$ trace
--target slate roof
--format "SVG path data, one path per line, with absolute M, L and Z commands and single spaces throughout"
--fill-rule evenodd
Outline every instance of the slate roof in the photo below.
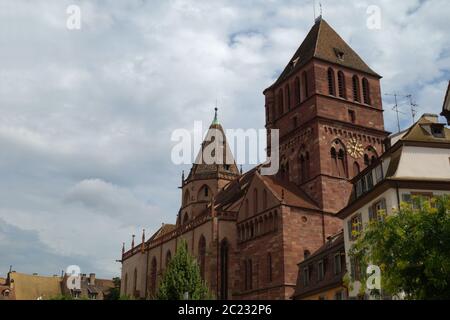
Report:
M 274 84 L 278 84 L 287 78 L 295 71 L 307 64 L 311 59 L 315 58 L 367 73 L 368 74 L 381 78 L 381 76 L 371 69 L 362 59 L 339 35 L 323 18 L 319 18 L 311 29 L 306 37 L 278 79 Z M 342 59 L 339 58 L 339 53 L 342 54 Z

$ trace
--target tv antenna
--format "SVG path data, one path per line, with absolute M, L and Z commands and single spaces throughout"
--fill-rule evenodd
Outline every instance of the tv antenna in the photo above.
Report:
M 398 97 L 399 99 L 400 95 L 396 93 L 392 93 L 394 94 L 384 94 L 387 96 L 393 96 L 394 98 L 395 104 L 392 109 L 395 113 L 396 111 L 397 124 L 398 128 L 398 132 L 402 131 L 401 130 L 400 122 L 400 118 L 399 114 L 405 114 L 399 110 Z
M 313 7 L 314 21 L 316 20 L 316 2 L 317 1 L 313 0 Z
M 410 94 L 405 97 L 408 98 L 410 103 L 411 117 L 412 115 L 413 125 L 415 122 L 415 117 L 417 114 L 417 112 L 418 104 L 415 103 L 413 99 L 412 94 Z

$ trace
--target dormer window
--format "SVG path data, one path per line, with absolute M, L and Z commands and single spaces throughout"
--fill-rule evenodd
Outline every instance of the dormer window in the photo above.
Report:
M 431 131 L 432 135 L 436 138 L 445 138 L 443 127 L 444 126 L 438 125 L 434 125 L 432 126 L 431 127 Z
M 337 58 L 342 61 L 344 60 L 344 55 L 345 55 L 343 51 L 339 49 L 335 48 L 334 49 L 335 53 Z

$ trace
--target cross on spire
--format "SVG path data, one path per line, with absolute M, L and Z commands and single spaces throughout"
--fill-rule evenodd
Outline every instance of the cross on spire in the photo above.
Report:
M 219 124 L 218 117 L 218 110 L 217 106 L 213 109 L 215 110 L 215 114 L 214 119 L 212 124 L 214 125 L 218 125 Z

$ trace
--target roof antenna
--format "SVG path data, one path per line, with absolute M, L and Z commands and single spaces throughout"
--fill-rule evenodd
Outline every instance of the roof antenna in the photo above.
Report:
M 398 100 L 399 94 L 396 93 L 396 92 L 392 94 L 386 94 L 386 96 L 393 96 L 395 101 L 395 106 L 391 109 L 396 112 L 397 124 L 398 128 L 398 132 L 401 132 L 401 130 L 399 114 L 405 114 L 399 110 Z
M 315 0 L 313 0 L 313 7 L 314 21 L 316 21 L 316 4 Z
M 412 94 L 410 94 L 405 97 L 408 98 L 410 103 L 410 107 L 413 123 L 414 125 L 415 121 L 415 117 L 417 114 L 417 109 L 416 109 L 418 106 L 413 100 Z

